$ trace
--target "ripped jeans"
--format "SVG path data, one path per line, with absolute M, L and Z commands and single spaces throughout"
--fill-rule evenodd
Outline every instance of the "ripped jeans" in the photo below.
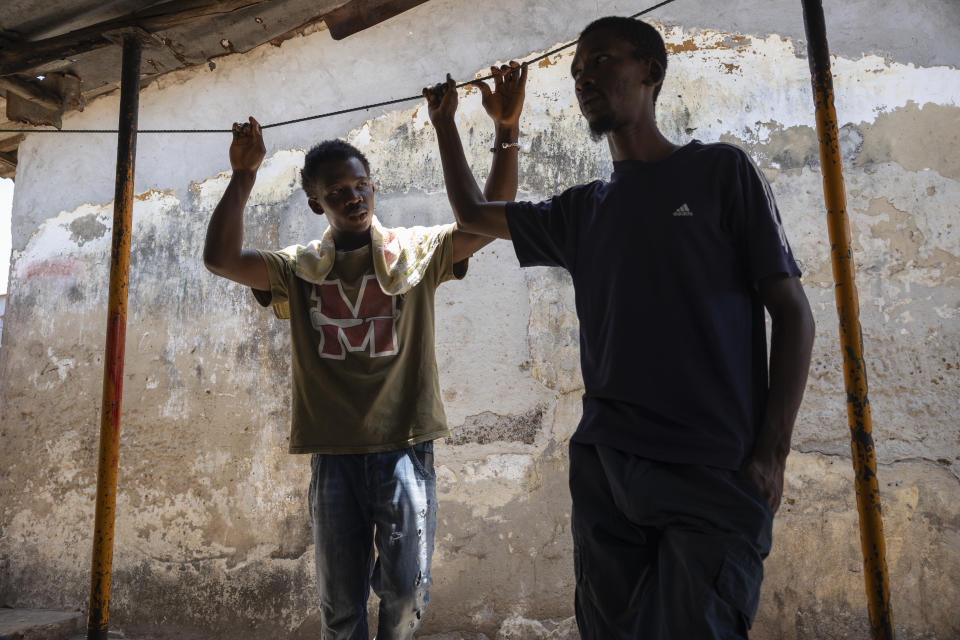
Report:
M 309 494 L 310 513 L 313 529 L 317 583 L 321 604 L 322 640 L 368 640 L 367 603 L 371 586 L 380 599 L 377 640 L 408 640 L 419 627 L 429 599 L 430 569 L 436 526 L 436 482 L 433 465 L 433 442 L 427 441 L 402 450 L 365 454 L 313 454 L 311 460 L 312 473 Z

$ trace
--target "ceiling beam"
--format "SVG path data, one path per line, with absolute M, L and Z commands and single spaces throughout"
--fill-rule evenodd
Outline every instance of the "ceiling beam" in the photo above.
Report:
M 17 164 L 17 156 L 16 152 L 0 152 L 0 177 L 11 177 L 15 172 Z
M 20 143 L 24 140 L 24 136 L 21 134 L 1 139 L 0 140 L 0 152 L 16 151 Z
M 56 73 L 49 73 L 40 81 L 33 82 L 17 77 L 0 77 L 0 86 L 7 86 L 6 103 L 6 116 L 8 120 L 36 125 L 50 125 L 60 128 L 63 113 L 68 109 L 81 107 L 83 101 L 80 90 L 80 78 L 72 74 Z
M 34 42 L 22 42 L 0 49 L 0 76 L 22 73 L 48 63 L 111 45 L 111 41 L 103 36 L 105 32 L 132 27 L 138 27 L 149 32 L 155 32 L 258 5 L 271 0 L 173 0 L 163 4 L 150 7 L 122 17 L 51 38 Z
M 393 17 L 423 3 L 428 0 L 352 0 L 341 7 L 330 12 L 324 17 L 324 21 L 327 25 L 334 40 L 340 40 Z
M 63 99 L 60 95 L 35 81 L 33 82 L 14 76 L 9 76 L 5 77 L 0 77 L 0 88 L 5 89 L 9 93 L 15 94 L 25 99 L 38 104 L 47 109 L 54 110 L 58 110 L 62 108 L 63 104 Z

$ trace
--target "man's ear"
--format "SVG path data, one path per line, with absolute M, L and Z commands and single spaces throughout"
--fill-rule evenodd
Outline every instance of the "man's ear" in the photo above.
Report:
M 663 66 L 659 61 L 652 59 L 648 59 L 648 76 L 643 83 L 654 87 L 663 83 L 665 76 L 665 70 Z
M 319 201 L 312 197 L 308 197 L 308 205 L 315 214 L 320 215 L 324 215 L 324 211 Z

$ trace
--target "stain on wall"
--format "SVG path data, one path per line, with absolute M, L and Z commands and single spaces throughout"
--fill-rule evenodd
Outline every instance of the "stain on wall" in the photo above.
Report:
M 462 426 L 457 429 L 455 433 L 445 439 L 446 443 L 454 446 L 474 442 L 480 444 L 487 444 L 497 442 L 520 442 L 530 445 L 535 443 L 537 433 L 541 431 L 546 406 L 541 405 L 520 415 L 512 415 L 502 416 L 486 411 L 476 415 L 468 416 Z
M 317 629 L 311 540 L 306 512 L 308 457 L 285 454 L 289 418 L 289 339 L 286 326 L 258 307 L 247 290 L 206 273 L 199 259 L 207 221 L 230 176 L 225 170 L 227 139 L 143 140 L 137 177 L 112 617 L 123 628 L 149 630 L 154 637 L 308 637 Z M 955 66 L 917 65 L 875 53 L 834 56 L 837 99 L 872 399 L 896 623 L 901 637 L 956 638 L 960 631 L 960 73 Z M 437 297 L 437 346 L 443 396 L 453 435 L 436 447 L 440 509 L 433 586 L 424 632 L 569 637 L 573 595 L 566 444 L 581 415 L 578 331 L 570 276 L 558 269 L 518 269 L 512 248 L 502 241 L 486 247 L 473 261 L 465 281 L 441 286 Z M 763 30 L 712 30 L 692 19 L 662 27 L 671 50 L 669 74 L 658 104 L 660 124 L 671 140 L 725 140 L 746 148 L 770 180 L 820 328 L 754 634 L 759 638 L 813 639 L 864 635 L 867 623 L 826 226 L 808 72 L 802 42 Z M 29 137 L 22 146 L 14 214 L 16 232 L 3 350 L 0 350 L 0 605 L 85 608 L 94 495 L 111 206 L 112 171 L 101 171 L 106 187 L 83 185 L 71 196 L 49 186 L 67 184 L 84 156 L 112 167 L 111 147 L 102 141 L 81 141 L 66 149 L 54 138 Z M 172 74 L 141 96 L 144 124 L 159 113 L 181 113 L 180 127 L 222 121 L 228 97 L 241 109 L 285 109 L 284 118 L 318 111 L 317 99 L 350 100 L 361 88 L 371 100 L 442 77 L 443 69 L 422 63 L 379 65 L 356 56 L 394 43 L 397 60 L 417 58 L 420 8 L 336 45 L 322 32 L 218 62 L 217 69 Z M 343 135 L 367 153 L 378 190 L 377 214 L 386 224 L 439 224 L 450 219 L 433 132 L 419 104 L 267 133 L 269 150 L 246 214 L 246 244 L 267 249 L 320 236 L 325 220 L 309 212 L 296 178 L 305 150 L 313 140 Z M 536 201 L 612 170 L 605 147 L 591 140 L 581 122 L 569 79 L 570 52 L 554 55 L 532 69 L 524 115 L 520 197 Z M 466 74 L 502 55 L 533 55 L 588 21 L 572 9 L 531 8 L 548 26 L 535 29 L 517 16 L 513 32 L 455 50 L 443 40 L 444 30 L 422 35 Z M 477 94 L 462 96 L 459 124 L 471 166 L 481 181 L 487 176 L 492 131 Z M 430 6 L 435 25 L 469 24 L 472 8 L 457 0 L 435 0 Z M 114 97 L 97 100 L 70 127 L 107 121 L 116 110 Z M 357 78 L 342 78 L 307 59 L 356 64 Z

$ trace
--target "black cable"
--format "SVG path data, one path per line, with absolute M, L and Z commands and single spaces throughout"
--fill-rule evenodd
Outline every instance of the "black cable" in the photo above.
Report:
M 261 129 L 267 129 L 336 116 L 369 109 L 423 99 L 422 94 L 354 107 L 263 125 Z M 90 133 L 99 134 L 118 133 L 117 129 L 0 129 L 0 133 Z M 186 133 L 193 134 L 216 133 L 232 133 L 232 129 L 143 129 L 136 132 L 140 134 L 157 134 Z M 561 51 L 565 50 L 577 44 L 579 40 L 574 40 L 521 64 L 522 67 L 527 67 Z M 676 0 L 665 0 L 628 17 L 635 19 L 671 3 Z M 473 83 L 493 79 L 493 74 L 458 84 L 456 88 L 463 88 Z

